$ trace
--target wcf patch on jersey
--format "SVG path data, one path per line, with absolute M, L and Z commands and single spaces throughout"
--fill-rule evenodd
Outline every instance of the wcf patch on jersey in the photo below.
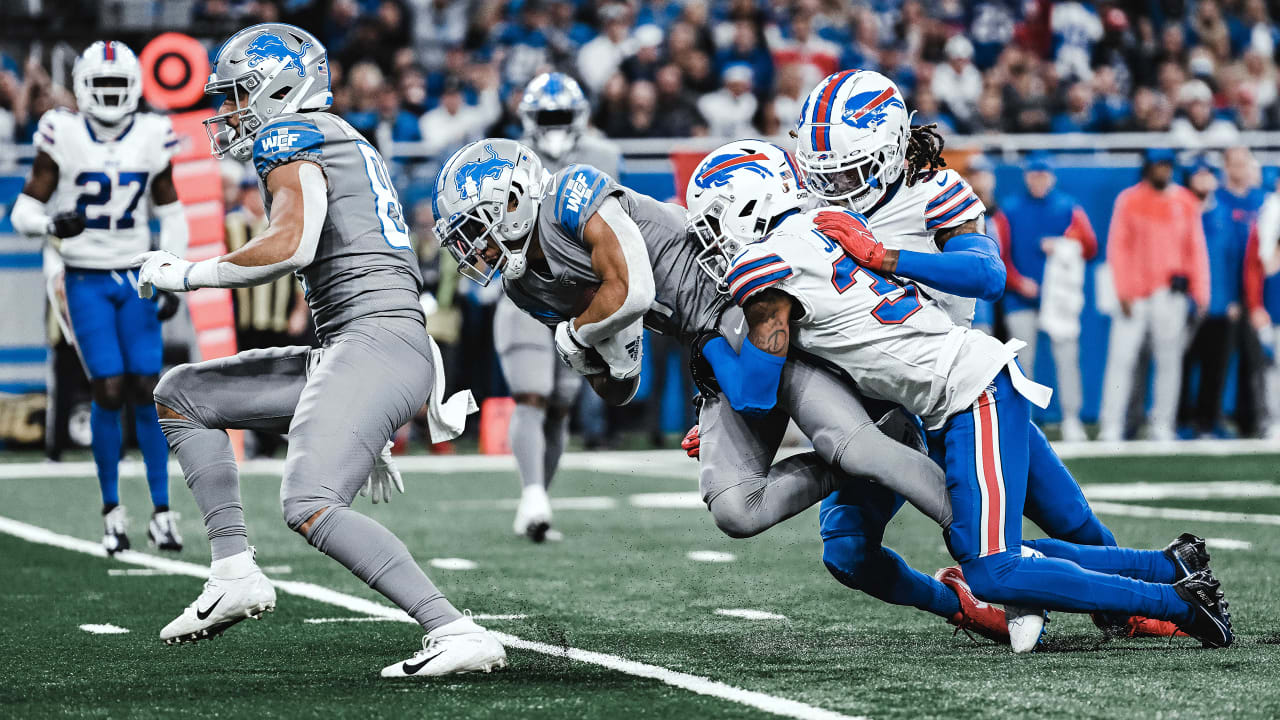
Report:
M 286 151 L 292 149 L 302 136 L 299 133 L 291 131 L 291 128 L 284 127 L 273 130 L 263 137 L 259 139 L 259 151 L 263 153 Z

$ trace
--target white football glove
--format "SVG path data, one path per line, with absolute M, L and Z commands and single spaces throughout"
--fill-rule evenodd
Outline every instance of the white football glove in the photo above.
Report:
M 555 343 L 557 352 L 562 362 L 580 375 L 594 375 L 604 372 L 607 368 L 592 359 L 588 354 L 589 347 L 579 339 L 570 321 L 562 321 L 555 329 Z
M 638 320 L 628 327 L 611 337 L 598 343 L 595 348 L 607 364 L 610 376 L 616 380 L 627 380 L 640 374 L 643 349 L 643 322 Z
M 373 504 L 384 503 L 390 503 L 392 496 L 392 486 L 402 495 L 405 491 L 402 476 L 395 463 L 392 456 L 393 441 L 388 441 L 374 461 L 374 466 L 364 485 L 358 493 L 363 496 L 370 496 Z
M 138 277 L 138 293 L 141 298 L 150 298 L 156 289 L 174 292 L 184 292 L 189 290 L 186 278 L 187 271 L 191 263 L 168 252 L 158 250 L 143 253 L 134 257 L 130 262 L 131 266 L 140 266 Z

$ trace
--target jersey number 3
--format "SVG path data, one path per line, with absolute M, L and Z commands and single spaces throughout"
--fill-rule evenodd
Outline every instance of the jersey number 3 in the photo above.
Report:
M 900 285 L 862 267 L 847 255 L 843 255 L 833 263 L 832 283 L 838 293 L 842 294 L 856 285 L 858 272 L 866 275 L 870 281 L 870 291 L 883 298 L 871 312 L 872 316 L 883 325 L 901 324 L 921 308 L 916 286 L 910 284 Z M 884 297 L 899 290 L 904 291 L 895 298 Z
M 363 157 L 371 188 L 375 197 L 376 211 L 385 240 L 391 247 L 399 249 L 412 249 L 412 242 L 403 215 L 403 210 L 387 172 L 385 165 L 375 150 L 365 142 L 356 143 Z
M 124 230 L 133 228 L 135 224 L 134 213 L 147 186 L 148 172 L 119 172 L 118 177 L 119 184 L 115 185 L 108 173 L 97 171 L 86 171 L 78 174 L 75 179 L 76 186 L 85 189 L 76 201 L 76 210 L 85 220 L 85 227 L 89 229 L 116 230 Z M 132 192 L 127 205 L 117 218 L 112 211 L 102 207 L 111 203 L 115 191 Z M 100 211 L 89 211 L 95 207 L 104 209 Z

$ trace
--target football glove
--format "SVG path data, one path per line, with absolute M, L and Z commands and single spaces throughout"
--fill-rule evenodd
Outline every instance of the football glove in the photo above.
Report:
M 131 265 L 140 267 L 138 278 L 139 282 L 138 289 L 139 297 L 150 298 L 157 289 L 162 291 L 183 292 L 188 290 L 186 275 L 191 263 L 166 251 L 150 251 L 134 257 L 131 261 Z
M 824 235 L 840 244 L 844 251 L 860 265 L 874 271 L 882 271 L 887 250 L 881 243 L 877 242 L 870 229 L 856 218 L 846 212 L 834 211 L 825 211 L 816 214 L 814 221 L 816 227 Z
M 180 306 L 180 302 L 177 296 L 173 293 L 162 290 L 154 294 L 154 298 L 157 304 L 157 317 L 162 322 L 170 320 L 177 312 Z
M 557 352 L 562 362 L 580 375 L 593 375 L 605 372 L 608 368 L 600 360 L 597 353 L 592 352 L 591 348 L 580 340 L 570 321 L 562 321 L 557 326 L 555 332 L 555 343 Z
M 402 477 L 396 465 L 392 456 L 393 441 L 388 441 L 375 459 L 373 468 L 364 485 L 359 492 L 363 496 L 369 496 L 374 504 L 391 502 L 393 486 L 401 495 L 405 492 Z
M 55 214 L 50 220 L 47 232 L 60 239 L 64 239 L 76 236 L 82 233 L 86 226 L 85 219 L 77 211 L 69 210 Z
M 685 450 L 689 458 L 700 459 L 700 425 L 694 425 L 689 430 L 681 443 L 681 448 Z

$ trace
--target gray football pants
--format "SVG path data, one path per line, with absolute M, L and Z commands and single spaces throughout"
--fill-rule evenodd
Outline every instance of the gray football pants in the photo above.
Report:
M 352 321 L 319 350 L 297 347 L 251 350 L 229 357 L 176 367 L 163 376 L 155 389 L 155 401 L 186 418 L 160 421 L 204 518 L 216 559 L 244 548 L 246 541 L 237 470 L 225 429 L 246 429 L 289 434 L 289 445 L 280 493 L 285 522 L 295 531 L 314 516 L 306 541 L 330 556 L 415 618 L 427 631 L 461 617 L 417 565 L 402 542 L 383 526 L 349 507 L 371 471 L 375 456 L 394 432 L 425 404 L 435 376 L 427 336 L 421 323 L 409 318 L 373 317 Z
M 784 364 L 776 409 L 764 418 L 747 418 L 735 412 L 722 392 L 705 398 L 700 413 L 700 489 L 718 527 L 732 537 L 751 537 L 813 505 L 854 478 L 869 479 L 900 494 L 943 528 L 950 526 L 951 514 L 944 471 L 927 456 L 886 436 L 867 413 L 857 392 L 839 374 L 793 357 Z M 790 417 L 814 445 L 814 450 L 773 462 Z

